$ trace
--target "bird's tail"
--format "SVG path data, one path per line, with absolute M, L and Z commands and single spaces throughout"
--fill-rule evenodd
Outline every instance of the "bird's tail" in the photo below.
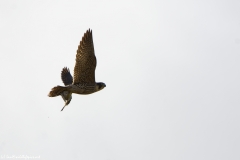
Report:
M 61 94 L 63 91 L 67 91 L 67 87 L 59 86 L 55 86 L 57 87 L 53 87 L 49 93 L 48 96 L 51 97 L 55 97 L 61 95 Z

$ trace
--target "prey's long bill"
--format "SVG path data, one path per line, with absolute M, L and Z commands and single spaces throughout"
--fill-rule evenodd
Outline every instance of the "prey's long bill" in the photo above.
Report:
M 65 107 L 66 105 L 67 107 L 67 103 L 66 102 L 64 106 L 61 110 L 62 112 Z

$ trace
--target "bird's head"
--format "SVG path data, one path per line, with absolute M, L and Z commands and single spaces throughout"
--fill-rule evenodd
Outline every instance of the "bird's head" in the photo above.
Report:
M 105 83 L 101 82 L 100 82 L 98 83 L 97 84 L 97 91 L 99 91 L 106 87 Z

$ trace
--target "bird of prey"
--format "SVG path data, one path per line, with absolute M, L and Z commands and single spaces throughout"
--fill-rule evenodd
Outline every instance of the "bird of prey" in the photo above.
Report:
M 93 93 L 101 90 L 106 87 L 105 83 L 101 82 L 95 82 L 95 77 L 96 59 L 94 51 L 94 46 L 93 41 L 92 32 L 89 28 L 86 32 L 82 38 L 78 47 L 76 56 L 76 60 L 74 70 L 74 76 L 73 78 L 68 68 L 64 67 L 61 73 L 61 77 L 63 82 L 65 86 L 57 86 L 52 88 L 48 95 L 50 97 L 55 97 L 61 95 L 65 103 L 65 104 L 61 111 L 69 104 L 72 98 L 72 93 L 78 94 L 82 94 L 84 95 Z

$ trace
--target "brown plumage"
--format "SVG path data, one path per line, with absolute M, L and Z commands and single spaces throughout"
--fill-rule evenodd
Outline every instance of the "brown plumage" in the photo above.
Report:
M 94 84 L 95 82 L 95 75 L 96 61 L 96 57 L 95 57 L 93 41 L 92 35 L 92 31 L 88 30 L 84 35 L 80 44 L 78 47 L 77 53 L 76 56 L 76 61 L 74 69 L 74 77 L 73 84 L 76 84 L 81 83 L 79 84 L 87 83 Z
M 64 101 L 65 101 L 65 105 L 62 110 L 63 110 L 65 106 L 69 104 L 72 98 L 71 94 L 73 93 L 80 94 L 89 94 L 102 90 L 102 89 L 107 86 L 102 82 L 98 83 L 95 82 L 95 77 L 96 59 L 94 51 L 93 39 L 92 34 L 92 30 L 88 29 L 82 38 L 82 39 L 78 48 L 76 56 L 76 60 L 74 70 L 74 77 L 73 79 L 68 68 L 64 67 L 61 73 L 61 77 L 63 82 L 66 86 L 57 86 L 52 88 L 48 95 L 49 97 L 53 97 L 61 95 Z
M 55 86 L 57 87 L 53 87 L 48 96 L 51 97 L 55 97 L 60 95 L 63 91 L 67 90 L 67 87 L 59 86 Z

